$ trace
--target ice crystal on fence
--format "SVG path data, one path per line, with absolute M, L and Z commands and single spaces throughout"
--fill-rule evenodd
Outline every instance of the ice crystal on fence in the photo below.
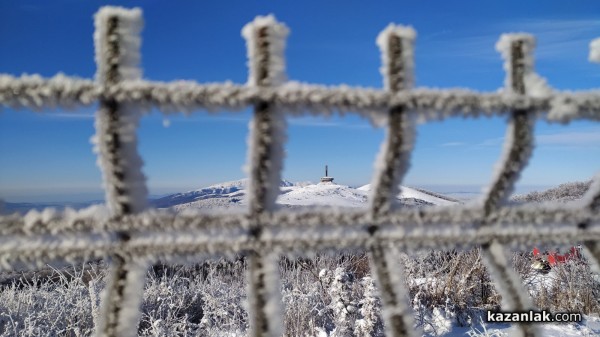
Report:
M 289 32 L 288 28 L 283 24 L 277 21 L 272 14 L 267 16 L 258 16 L 250 23 L 243 27 L 242 32 L 242 36 L 246 39 L 249 74 L 248 83 L 251 86 L 275 86 L 281 84 L 286 81 L 285 70 L 285 59 L 284 54 L 286 38 Z M 260 40 L 268 36 L 268 43 L 264 52 L 260 50 L 261 44 L 266 43 Z
M 414 51 L 413 44 L 416 37 L 416 32 L 412 27 L 390 24 L 377 36 L 376 43 L 381 52 L 382 66 L 380 70 L 384 80 L 384 87 L 386 90 L 395 91 L 412 88 L 414 81 Z M 400 55 L 401 59 L 396 61 L 390 53 L 390 38 L 397 37 L 400 45 L 396 47 L 401 50 Z M 402 64 L 401 72 L 394 78 L 389 77 L 390 71 L 395 71 L 390 68 L 393 61 Z
M 138 67 L 141 56 L 139 52 L 141 45 L 140 33 L 143 27 L 142 12 L 140 8 L 129 9 L 118 7 L 103 7 L 95 14 L 95 24 L 94 41 L 96 48 L 95 59 L 97 66 L 96 81 L 103 83 L 115 80 L 106 77 L 112 64 L 117 64 L 119 68 L 120 80 L 134 80 L 142 77 L 141 69 Z M 117 59 L 107 59 L 107 56 L 111 55 L 110 47 L 111 43 L 118 43 L 120 48 Z M 108 20 L 118 20 L 116 31 L 109 34 Z M 113 40 L 118 38 L 118 42 Z
M 596 62 L 600 63 L 600 38 L 597 38 L 590 42 L 590 51 L 589 58 L 590 62 Z
M 529 34 L 517 33 L 519 34 L 502 34 L 496 45 L 496 49 L 500 52 L 504 60 L 504 69 L 506 74 L 504 91 L 508 93 L 521 94 L 515 90 L 513 86 L 514 80 L 513 75 L 515 71 L 511 56 L 514 43 L 520 43 L 523 56 L 518 66 L 522 67 L 522 75 L 524 79 L 524 84 L 527 94 L 532 97 L 544 97 L 551 94 L 552 90 L 548 85 L 545 79 L 536 74 L 534 70 L 534 60 L 533 53 L 535 46 L 535 38 Z

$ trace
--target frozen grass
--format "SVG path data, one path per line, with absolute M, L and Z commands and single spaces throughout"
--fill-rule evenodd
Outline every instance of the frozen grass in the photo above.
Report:
M 311 258 L 294 259 L 284 258 L 280 262 L 281 289 L 284 306 L 284 336 L 328 336 L 335 337 L 358 336 L 383 336 L 383 323 L 380 315 L 381 305 L 375 285 L 369 271 L 368 260 L 363 253 L 351 254 L 321 255 Z M 192 266 L 170 266 L 156 265 L 148 271 L 141 308 L 142 315 L 138 328 L 139 336 L 246 336 L 249 322 L 245 307 L 246 296 L 245 263 L 241 258 L 235 261 L 223 260 L 212 260 Z M 499 309 L 500 297 L 491 283 L 478 250 L 467 251 L 437 252 L 431 251 L 399 256 L 397 260 L 406 266 L 406 281 L 417 327 L 430 336 L 446 335 L 459 327 L 472 327 L 471 332 L 475 335 L 502 336 L 495 330 L 483 331 L 479 322 L 485 309 Z M 40 271 L 4 283 L 0 295 L 0 336 L 89 336 L 93 334 L 101 291 L 104 286 L 105 268 L 97 263 L 93 269 L 89 266 Z M 533 274 L 529 267 L 529 255 L 524 253 L 513 255 L 513 265 L 522 277 L 537 305 L 555 312 L 568 311 L 588 314 L 600 311 L 600 285 L 592 277 L 586 264 L 568 264 L 556 268 L 548 275 Z

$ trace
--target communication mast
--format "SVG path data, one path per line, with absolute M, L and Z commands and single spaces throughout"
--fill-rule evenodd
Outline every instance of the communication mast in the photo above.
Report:
M 325 176 L 320 179 L 320 182 L 323 183 L 333 183 L 334 178 L 328 176 L 328 167 L 329 166 L 325 165 Z

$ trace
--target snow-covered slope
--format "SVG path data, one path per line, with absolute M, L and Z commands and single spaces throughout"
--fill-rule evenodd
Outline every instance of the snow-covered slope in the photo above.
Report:
M 221 183 L 198 189 L 182 193 L 178 193 L 170 195 L 151 201 L 152 206 L 159 208 L 164 208 L 207 200 L 213 200 L 205 202 L 208 206 L 214 204 L 213 207 L 220 205 L 227 207 L 227 204 L 235 204 L 241 201 L 245 193 L 245 189 L 247 182 L 247 178 L 239 180 Z M 291 182 L 283 180 L 279 186 L 284 187 L 294 186 Z
M 347 186 L 334 184 L 315 184 L 302 187 L 298 186 L 283 188 L 282 193 L 277 199 L 277 203 L 284 205 L 311 206 L 325 206 L 348 207 L 365 207 L 367 204 L 368 193 Z
M 432 192 L 420 189 L 413 188 L 401 186 L 400 191 L 398 198 L 403 199 L 412 199 L 421 200 L 434 205 L 450 205 L 458 203 L 458 201 L 454 199 Z M 367 192 L 371 190 L 371 185 L 367 184 L 358 188 L 358 190 L 367 191 Z
M 369 184 L 358 188 L 335 184 L 293 184 L 284 180 L 281 184 L 281 193 L 276 202 L 284 207 L 295 208 L 310 206 L 326 206 L 356 208 L 368 206 L 369 190 Z M 242 209 L 245 204 L 245 188 L 247 183 L 246 179 L 218 184 L 187 192 L 170 195 L 151 202 L 154 207 L 165 208 L 171 207 L 177 210 L 192 208 L 199 209 Z M 401 203 L 408 206 L 447 205 L 457 203 L 451 199 L 431 192 L 406 187 L 402 187 L 402 192 L 399 197 Z

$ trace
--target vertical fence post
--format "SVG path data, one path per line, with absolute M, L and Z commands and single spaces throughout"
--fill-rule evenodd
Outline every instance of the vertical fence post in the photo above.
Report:
M 499 163 L 491 185 L 485 195 L 483 206 L 486 216 L 503 205 L 508 199 L 522 171 L 527 165 L 533 149 L 533 127 L 535 120 L 527 110 L 515 109 L 509 119 L 505 139 L 505 151 L 503 157 Z M 533 72 L 530 52 L 533 50 L 534 38 L 529 35 L 503 35 L 498 44 L 498 48 L 502 51 L 507 59 L 506 63 L 508 83 L 507 91 L 520 95 L 526 95 L 525 77 Z
M 490 215 L 504 204 L 509 197 L 520 174 L 527 164 L 533 150 L 533 125 L 535 120 L 529 111 L 521 109 L 515 109 L 509 118 L 505 142 L 505 151 L 493 180 L 484 197 L 483 204 L 484 218 L 479 226 L 495 226 Z M 502 297 L 502 310 L 520 312 L 533 309 L 530 297 L 525 290 L 519 277 L 512 269 L 508 262 L 506 248 L 498 240 L 493 240 L 487 244 L 481 246 L 482 259 L 489 271 Z M 505 59 L 505 69 L 507 73 L 506 90 L 511 94 L 524 95 L 528 92 L 525 83 L 525 77 L 533 73 L 533 67 L 532 52 L 534 44 L 534 38 L 529 35 L 517 34 L 519 35 L 502 35 L 497 45 L 497 49 L 502 53 Z M 538 335 L 538 331 L 533 325 L 526 323 L 518 323 L 515 335 L 529 337 Z
M 583 198 L 583 207 L 596 213 L 600 212 L 600 173 L 595 175 L 595 176 L 588 190 Z M 592 240 L 588 240 L 583 243 L 586 255 L 588 256 L 592 267 L 596 273 L 600 273 L 600 242 Z M 589 60 L 592 62 L 600 63 L 600 38 L 595 38 L 590 44 L 590 49 Z M 588 229 L 590 220 L 578 224 L 579 230 L 584 230 Z
M 128 10 L 117 7 L 103 7 L 95 16 L 96 31 L 95 36 L 97 70 L 97 80 L 103 88 L 95 121 L 96 133 L 94 140 L 98 157 L 98 163 L 102 171 L 107 204 L 112 214 L 114 220 L 144 210 L 147 198 L 147 193 L 144 176 L 141 171 L 142 161 L 137 151 L 136 129 L 140 115 L 138 110 L 130 104 L 117 102 L 111 95 L 111 90 L 123 80 L 137 78 L 141 75 L 138 67 L 140 39 L 139 34 L 142 24 L 141 10 L 137 9 Z M 126 336 L 136 336 L 139 317 L 139 308 L 145 275 L 145 264 L 133 260 L 121 252 L 115 251 L 110 256 L 110 270 L 101 306 L 96 335 L 109 337 Z M 116 240 L 121 245 L 126 245 L 130 238 L 130 234 L 124 231 L 117 234 Z
M 399 185 L 408 170 L 411 151 L 413 147 L 414 131 L 414 125 L 407 109 L 401 105 L 390 109 L 388 116 L 388 126 L 386 139 L 382 146 L 376 166 L 372 188 L 370 211 L 373 223 L 368 229 L 373 239 L 372 245 L 369 249 L 369 257 L 371 269 L 378 286 L 383 305 L 383 318 L 388 335 L 396 337 L 413 335 L 413 327 L 412 312 L 406 303 L 408 296 L 404 287 L 404 273 L 403 266 L 397 265 L 396 259 L 392 258 L 391 253 L 377 241 L 379 226 L 377 222 L 379 217 L 388 214 L 393 207 L 399 190 Z M 377 43 L 381 50 L 383 63 L 382 70 L 386 90 L 391 94 L 410 89 L 412 85 L 413 71 L 413 45 L 416 34 L 412 28 L 390 25 L 378 35 Z
M 272 102 L 259 101 L 254 104 L 254 115 L 250 125 L 248 166 L 249 178 L 248 189 L 249 219 L 248 227 L 250 240 L 258 240 L 262 233 L 261 217 L 266 216 L 275 209 L 275 202 L 279 192 L 283 162 L 285 134 L 285 119 L 282 111 L 276 108 Z M 267 252 L 263 250 L 248 251 L 248 293 L 250 325 L 250 337 L 281 336 L 283 324 L 278 264 L 279 260 L 277 252 Z M 244 27 L 242 33 L 247 42 L 249 62 L 249 86 L 270 87 L 280 84 L 285 78 L 285 62 L 283 53 L 288 29 L 282 24 L 277 22 L 273 16 L 259 17 Z
M 594 177 L 591 185 L 583 198 L 582 206 L 592 212 L 600 213 L 600 173 Z M 589 258 L 588 259 L 592 268 L 596 273 L 600 273 L 600 242 L 593 240 L 587 240 L 583 242 L 585 256 Z M 588 230 L 590 222 L 591 221 L 587 220 L 577 225 L 579 230 Z

